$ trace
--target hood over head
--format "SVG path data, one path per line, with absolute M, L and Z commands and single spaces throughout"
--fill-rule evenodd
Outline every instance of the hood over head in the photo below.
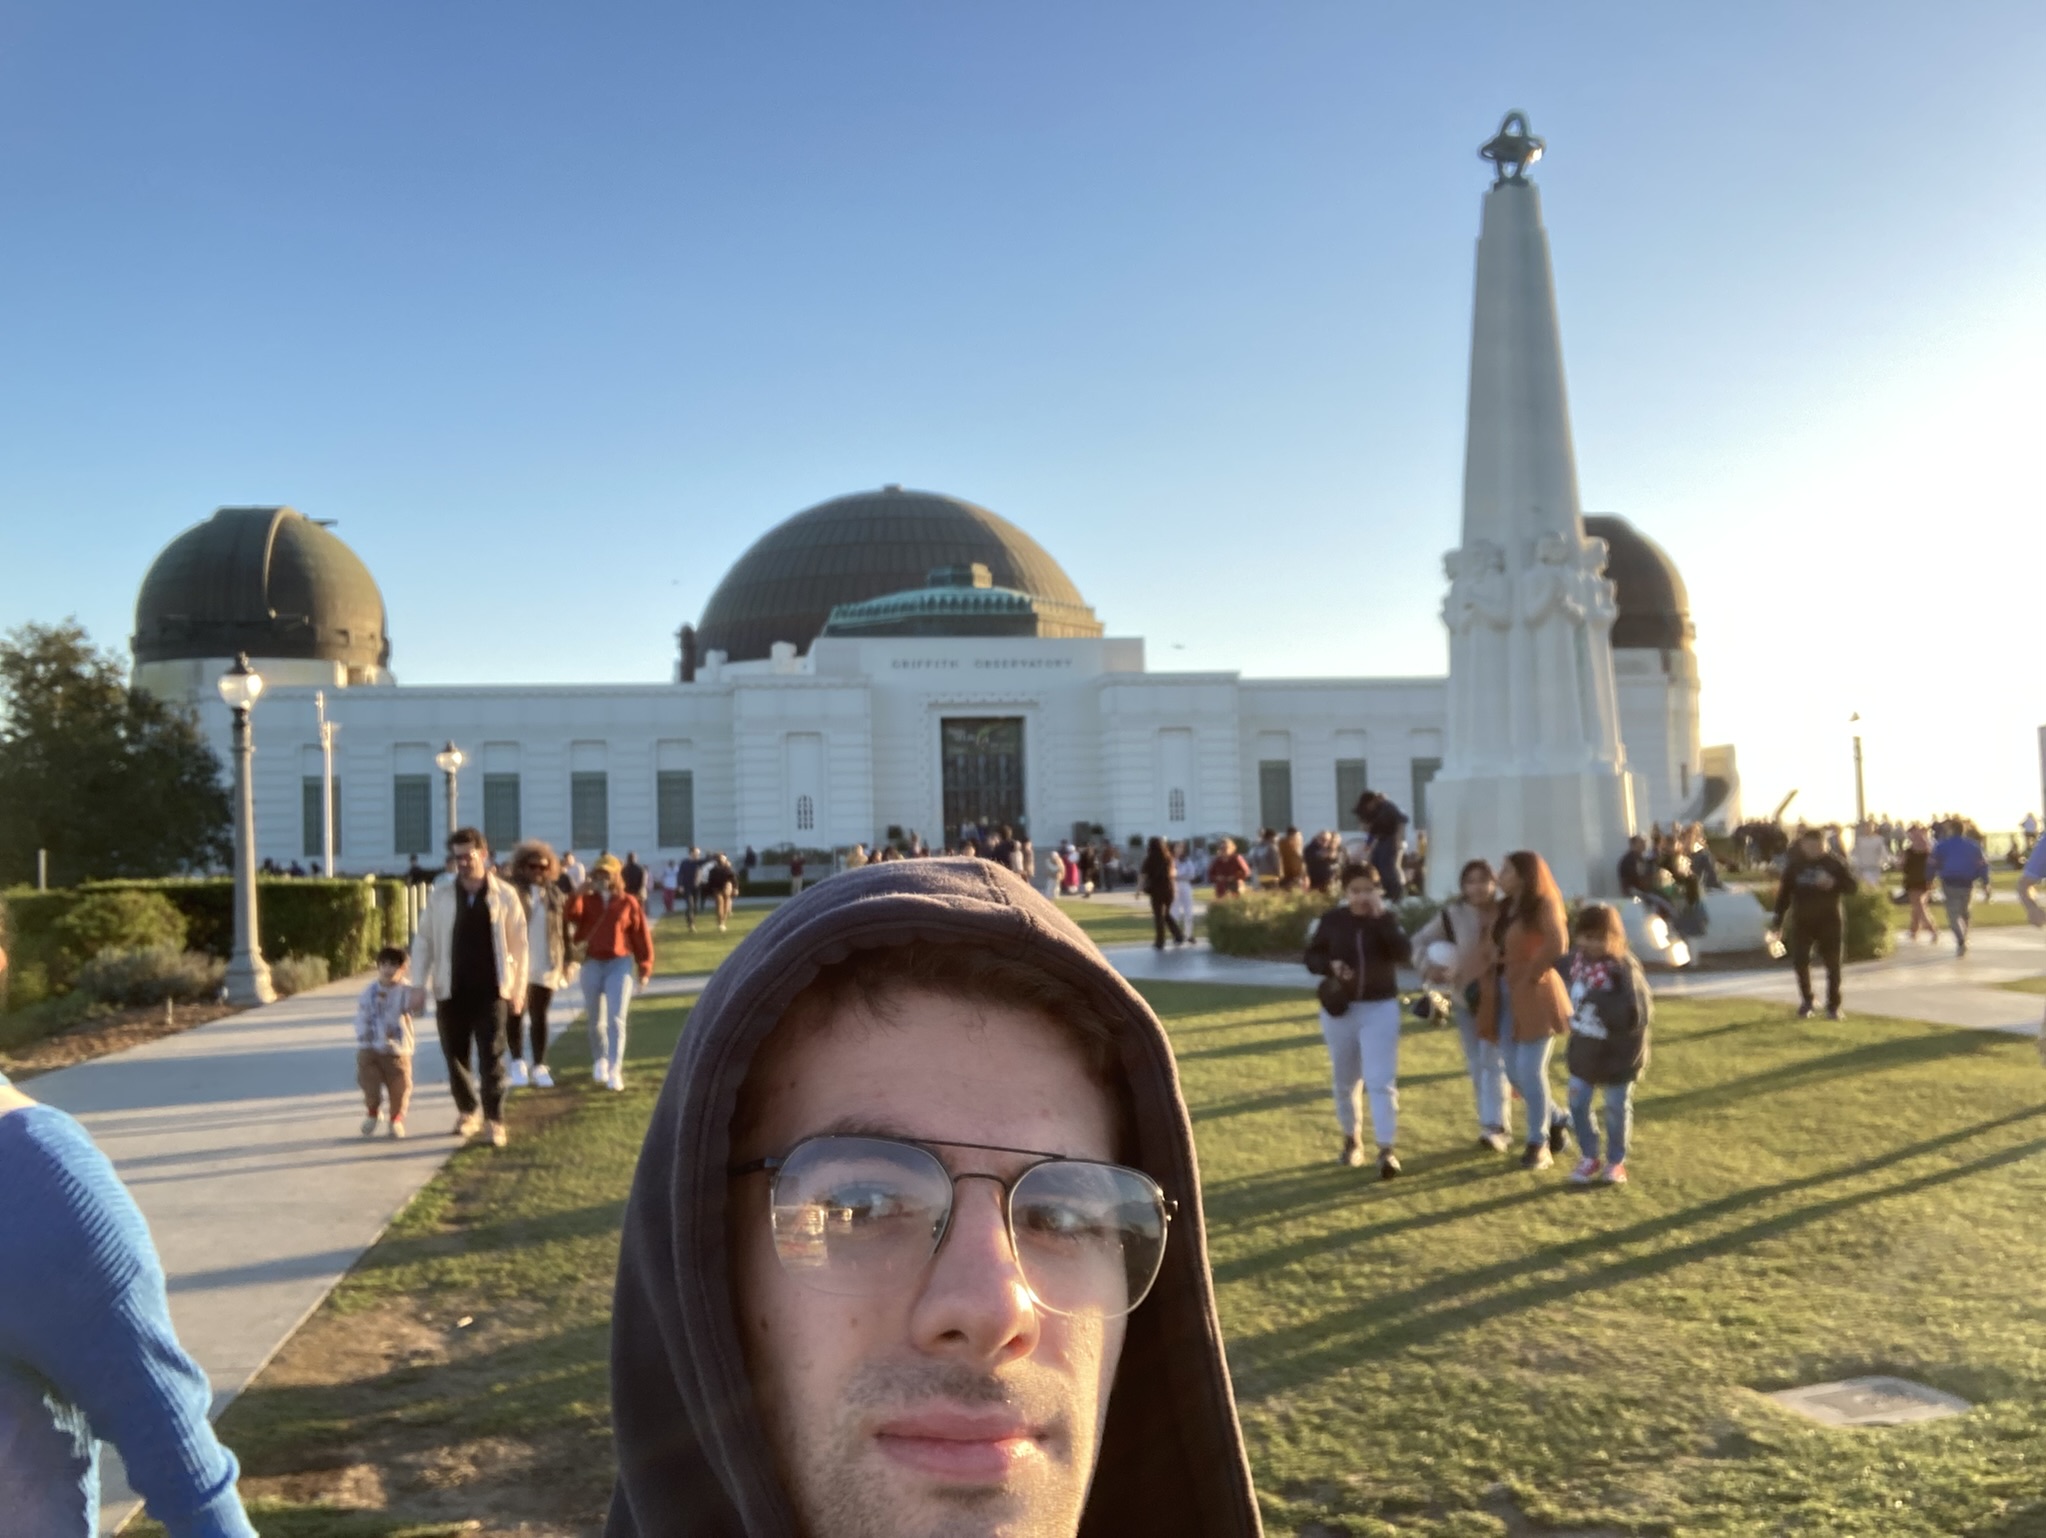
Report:
M 710 980 L 680 1040 L 646 1137 L 626 1212 L 612 1326 L 612 1399 L 618 1468 L 607 1538 L 796 1538 L 798 1530 L 755 1407 L 730 1292 L 727 1229 L 729 1134 L 740 1088 L 754 1054 L 796 996 L 825 968 L 858 951 L 912 942 L 966 943 L 1026 960 L 1083 991 L 1119 1026 L 1121 1060 L 1133 1107 L 1134 1160 L 1177 1204 L 1161 1272 L 1149 1298 L 1131 1315 L 1080 1534 L 1087 1538 L 1170 1532 L 1177 1538 L 1255 1538 L 1261 1529 L 1213 1301 L 1191 1127 L 1167 1038 L 1152 1010 L 1057 907 L 1012 873 L 974 857 L 888 861 L 836 874 L 781 906 L 744 941 Z

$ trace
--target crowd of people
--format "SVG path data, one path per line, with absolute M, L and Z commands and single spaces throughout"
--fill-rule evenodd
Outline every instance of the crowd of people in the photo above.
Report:
M 1417 962 L 1424 983 L 1447 992 L 1422 1002 L 1430 1010 L 1443 998 L 1459 1036 L 1474 1099 L 1478 1146 L 1489 1153 L 1507 1153 L 1514 1145 L 1512 1104 L 1525 1107 L 1518 1162 L 1531 1172 L 1550 1168 L 1574 1131 L 1580 1156 L 1569 1177 L 1578 1184 L 1625 1184 L 1634 1084 L 1646 1070 L 1653 1005 L 1645 974 L 1630 953 L 1620 912 L 1605 903 L 1586 904 L 1570 923 L 1554 877 L 1538 853 L 1515 850 L 1497 866 L 1473 859 L 1460 872 L 1459 889 L 1411 939 L 1388 905 L 1383 880 L 1374 866 L 1354 861 L 1341 869 L 1342 899 L 1317 922 L 1306 947 L 1305 966 L 1316 976 L 1320 1023 L 1330 1062 L 1342 1164 L 1365 1166 L 1360 1105 L 1366 1105 L 1381 1180 L 1403 1173 L 1398 1151 L 1398 1068 L 1402 1021 L 1398 969 Z M 1562 1103 L 1551 1093 L 1550 1066 L 1555 1042 L 1565 1035 L 1568 1084 Z M 1603 1137 L 1594 1114 L 1594 1100 L 1602 1103 Z

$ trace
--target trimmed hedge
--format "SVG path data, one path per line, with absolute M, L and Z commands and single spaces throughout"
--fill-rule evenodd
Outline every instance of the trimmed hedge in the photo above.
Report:
M 107 893 L 152 893 L 168 900 L 185 922 L 184 945 L 223 958 L 231 956 L 233 936 L 233 882 L 226 878 L 93 882 L 77 888 L 42 891 L 19 889 L 0 896 L 0 929 L 12 963 L 15 1009 L 68 986 L 83 956 L 67 964 L 63 924 L 74 910 Z M 378 948 L 407 943 L 403 881 L 391 877 L 371 881 L 340 878 L 259 878 L 260 947 L 272 963 L 290 955 L 323 958 L 335 978 L 368 971 Z M 159 942 L 118 939 L 104 943 L 134 946 Z
M 179 909 L 160 893 L 146 890 L 119 889 L 92 892 L 83 896 L 50 926 L 51 946 L 45 961 L 51 987 L 61 990 L 75 986 L 83 969 L 105 952 L 183 952 L 188 942 L 189 925 Z
M 77 983 L 78 991 L 102 1004 L 121 1006 L 152 1005 L 167 1001 L 194 1002 L 214 998 L 220 993 L 226 962 L 209 954 L 163 946 L 103 950 L 81 968 Z
M 1337 904 L 1337 900 L 1319 892 L 1297 892 L 1266 889 L 1208 903 L 1206 918 L 1211 947 L 1219 953 L 1264 959 L 1298 960 L 1303 956 L 1312 924 Z M 1418 894 L 1393 906 L 1407 934 L 1414 934 L 1432 918 L 1440 905 Z

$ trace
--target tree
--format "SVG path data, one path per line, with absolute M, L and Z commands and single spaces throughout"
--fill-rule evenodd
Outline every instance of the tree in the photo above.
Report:
M 67 886 L 88 879 L 161 876 L 224 866 L 232 856 L 230 799 L 221 763 L 200 735 L 195 718 L 129 686 L 120 656 L 95 649 L 84 629 L 71 619 L 60 625 L 29 624 L 0 639 L 0 886 L 34 879 L 37 849 L 48 850 L 50 883 Z

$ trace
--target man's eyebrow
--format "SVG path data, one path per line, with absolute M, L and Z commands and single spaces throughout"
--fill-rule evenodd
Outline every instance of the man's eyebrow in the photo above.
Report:
M 819 1128 L 810 1136 L 865 1136 L 921 1143 L 933 1141 L 928 1135 L 910 1129 L 906 1124 L 867 1114 L 854 1113 L 839 1117 Z

